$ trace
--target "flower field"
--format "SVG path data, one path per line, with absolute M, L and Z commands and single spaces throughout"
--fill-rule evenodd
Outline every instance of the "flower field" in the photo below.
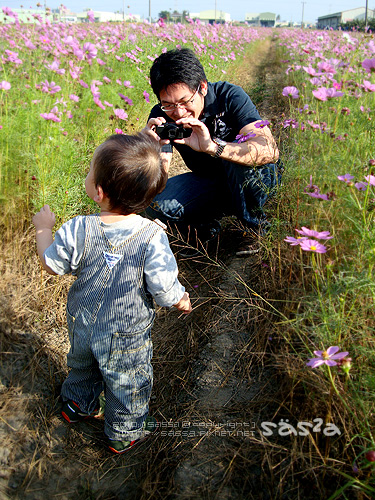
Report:
M 59 223 L 77 214 L 95 210 L 85 195 L 83 183 L 93 151 L 109 134 L 138 132 L 144 126 L 150 109 L 156 101 L 150 87 L 148 73 L 152 61 L 163 51 L 182 46 L 190 46 L 201 60 L 210 81 L 228 79 L 240 85 L 235 76 L 245 57 L 271 38 L 283 77 L 279 118 L 271 123 L 285 167 L 283 186 L 269 208 L 270 231 L 265 238 L 259 273 L 267 277 L 268 289 L 258 291 L 255 307 L 257 313 L 273 319 L 257 334 L 263 338 L 268 362 L 277 369 L 277 381 L 286 386 L 280 412 L 267 416 L 268 429 L 281 424 L 279 434 L 261 441 L 265 450 L 280 447 L 278 460 L 297 462 L 299 474 L 317 475 L 316 484 L 321 488 L 327 473 L 326 498 L 375 498 L 375 482 L 373 478 L 375 406 L 374 283 L 375 245 L 375 39 L 370 33 L 256 29 L 226 25 L 206 26 L 192 22 L 186 24 L 142 23 L 100 24 L 92 22 L 76 25 L 42 23 L 20 24 L 10 8 L 2 11 L 13 22 L 0 25 L 1 74 L 0 79 L 0 198 L 4 241 L 21 240 L 30 232 L 30 217 L 41 205 L 48 203 L 56 214 Z M 297 433 L 296 428 L 315 419 L 335 427 L 332 433 L 315 430 Z M 35 285 L 54 294 L 57 285 L 38 276 Z M 251 454 L 254 443 L 250 440 L 238 456 Z M 47 321 L 48 311 L 38 311 L 38 322 Z M 262 99 L 254 90 L 253 100 Z M 10 288 L 3 292 L 11 300 Z M 291 439 L 296 450 L 290 451 Z
M 1 87 L 1 137 L 2 163 L 0 194 L 17 184 L 20 193 L 29 192 L 36 206 L 53 201 L 54 208 L 61 218 L 70 217 L 78 207 L 77 202 L 85 204 L 81 183 L 77 183 L 77 176 L 83 176 L 88 166 L 87 160 L 96 146 L 112 133 L 137 131 L 144 127 L 152 103 L 156 102 L 150 87 L 148 73 L 151 63 L 160 52 L 186 44 L 194 48 L 202 59 L 209 79 L 224 79 L 227 67 L 241 57 L 250 44 L 265 37 L 269 33 L 242 28 L 234 30 L 224 26 L 214 28 L 196 24 L 185 25 L 115 24 L 99 25 L 92 23 L 81 25 L 51 24 L 19 25 L 16 18 L 14 23 L 1 26 L 2 80 Z
M 374 321 L 375 205 L 375 144 L 374 137 L 375 99 L 375 45 L 373 36 L 338 32 L 299 31 L 278 34 L 278 43 L 285 50 L 283 64 L 287 80 L 283 95 L 289 102 L 289 113 L 282 123 L 290 144 L 288 185 L 290 190 L 281 201 L 285 208 L 292 208 L 289 227 L 282 239 L 291 246 L 289 255 L 284 252 L 282 266 L 291 265 L 287 282 L 292 303 L 288 308 L 291 313 L 283 320 L 279 334 L 288 342 L 291 353 L 300 361 L 304 350 L 310 374 L 296 366 L 292 368 L 311 399 L 320 401 L 319 415 L 327 421 L 341 421 L 342 429 L 340 458 L 334 453 L 337 442 L 334 438 L 326 447 L 323 460 L 327 467 L 335 467 L 347 480 L 330 498 L 349 498 L 354 484 L 371 498 L 375 492 L 372 478 L 372 462 L 365 457 L 374 447 L 374 400 L 375 388 Z M 346 470 L 332 463 L 337 459 L 346 464 Z

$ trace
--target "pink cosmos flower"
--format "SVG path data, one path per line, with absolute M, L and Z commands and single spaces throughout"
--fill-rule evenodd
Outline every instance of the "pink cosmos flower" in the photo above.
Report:
M 320 191 L 320 190 L 316 184 L 315 186 L 312 182 L 312 175 L 310 175 L 310 184 L 305 187 L 304 189 L 304 193 L 312 192 L 316 192 L 319 193 Z
M 311 197 L 326 200 L 333 199 L 331 198 L 330 198 L 328 194 L 323 194 L 319 192 L 309 192 L 311 193 L 306 192 L 305 194 L 309 195 Z
M 149 103 L 150 103 L 149 95 L 150 94 L 145 91 L 143 91 L 143 95 L 146 102 Z
M 62 99 L 57 99 L 55 103 L 54 104 L 55 106 L 58 105 L 58 104 L 63 106 L 64 107 L 68 106 L 67 105 L 66 100 L 65 102 L 63 97 L 60 98 Z M 56 109 L 57 111 L 57 106 Z
M 283 128 L 287 128 L 290 127 L 294 128 L 298 128 L 299 122 L 294 119 L 287 119 L 282 122 Z
M 310 79 L 310 83 L 315 86 L 317 86 L 321 84 L 321 79 L 317 78 L 318 77 L 314 77 Z
M 322 87 L 320 88 L 312 91 L 314 97 L 322 101 L 326 101 L 331 98 L 340 97 L 344 95 L 344 93 L 342 92 L 337 91 L 333 88 L 330 88 Z
M 315 240 L 310 239 L 306 239 L 306 240 L 301 241 L 300 245 L 302 250 L 309 251 L 317 253 L 326 253 L 327 249 L 324 245 L 320 243 Z
M 304 236 L 308 237 L 312 237 L 314 238 L 327 240 L 333 238 L 333 236 L 331 236 L 329 231 L 323 231 L 319 232 L 314 230 L 312 230 L 306 227 L 302 226 L 301 230 L 297 229 L 296 230 L 298 233 Z
M 46 120 L 48 120 L 56 122 L 61 122 L 61 119 L 56 116 L 55 113 L 49 112 L 51 113 L 41 113 L 40 116 Z
M 320 71 L 327 73 L 335 74 L 336 72 L 336 71 L 333 65 L 325 61 L 321 61 L 317 65 Z
M 269 125 L 271 123 L 267 120 L 262 120 L 257 122 L 253 125 L 257 128 L 263 128 Z
M 362 182 L 358 182 L 354 184 L 356 185 L 355 186 L 357 190 L 361 191 L 365 191 L 367 188 L 368 184 Z
M 83 50 L 78 47 L 79 46 L 74 46 L 73 49 L 73 53 L 81 62 L 84 58 L 84 54 Z
M 128 114 L 122 109 L 115 109 L 114 112 L 115 116 L 120 119 L 122 120 L 126 120 L 128 118 Z
M 130 81 L 124 81 L 123 84 L 125 87 L 130 88 L 134 88 L 134 86 L 132 86 Z
M 366 80 L 363 81 L 363 86 L 365 91 L 374 92 L 375 92 L 375 84 L 371 84 L 371 82 Z
M 309 74 L 309 75 L 315 77 L 313 76 L 318 76 L 322 73 L 318 73 L 315 69 L 310 66 L 309 67 L 303 66 L 303 70 Z
M 79 97 L 78 96 L 74 94 L 70 94 L 69 97 L 73 102 L 77 102 L 79 101 Z
M 366 176 L 365 179 L 370 185 L 375 186 L 375 176 L 373 175 L 368 175 L 370 176 Z
M 104 105 L 111 107 L 113 107 L 113 104 L 112 104 L 105 100 L 104 103 Z
M 50 70 L 55 72 L 58 74 L 65 74 L 65 69 L 61 68 L 59 68 L 60 64 L 60 62 L 59 61 L 55 59 L 51 64 L 47 64 L 45 67 Z
M 25 40 L 25 46 L 31 50 L 35 50 L 37 47 L 29 40 Z
M 123 129 L 115 128 L 115 133 L 118 134 L 123 134 L 125 133 L 121 130 Z
M 87 58 L 88 59 L 92 59 L 95 57 L 96 57 L 98 51 L 94 44 L 93 44 L 89 42 L 83 44 L 83 51 Z
M 256 134 L 254 133 L 249 133 L 245 135 L 238 134 L 240 135 L 237 135 L 235 139 L 236 139 L 238 144 L 239 144 L 243 142 L 247 142 L 246 141 L 251 138 L 256 137 Z
M 2 7 L 3 13 L 8 16 L 13 17 L 14 17 L 15 14 L 14 13 L 9 7 Z
M 45 81 L 41 83 L 41 91 L 49 94 L 53 94 L 58 92 L 62 89 L 61 88 L 60 86 L 55 84 L 52 80 L 50 84 L 46 79 Z
M 96 83 L 92 83 L 90 87 L 91 92 L 94 98 L 99 98 L 101 94 L 100 90 L 99 89 L 95 84 Z
M 340 347 L 336 346 L 331 346 L 325 351 L 313 351 L 317 358 L 312 358 L 308 361 L 307 366 L 314 368 L 324 364 L 328 366 L 337 366 L 337 362 L 334 360 L 339 360 L 346 357 L 350 353 L 346 352 L 338 352 Z
M 89 20 L 89 22 L 95 22 L 95 18 L 94 13 L 91 9 L 88 11 L 87 12 L 87 16 Z
M 352 183 L 351 182 L 354 178 L 355 177 L 350 174 L 344 174 L 346 175 L 341 175 L 336 177 L 341 181 L 348 183 Z
M 362 67 L 369 73 L 375 72 L 375 59 L 365 59 L 362 63 Z
M 9 82 L 5 81 L 1 81 L 0 84 L 0 89 L 3 90 L 9 90 L 11 88 L 11 84 Z
M 111 81 L 108 77 L 104 76 L 103 79 L 103 81 L 107 83 L 111 83 Z
M 118 93 L 118 94 L 129 106 L 133 105 L 133 100 L 128 97 L 122 94 L 123 93 Z
M 283 88 L 282 95 L 284 96 L 288 96 L 294 99 L 295 99 L 299 98 L 299 90 L 294 86 L 288 86 Z
M 100 108 L 104 110 L 105 109 L 107 108 L 101 103 L 101 102 L 99 98 L 100 97 L 95 97 L 95 95 L 93 99 L 95 103 L 95 104 L 100 107 Z
M 298 237 L 296 238 L 289 236 L 284 239 L 284 241 L 285 241 L 291 245 L 291 246 L 295 246 L 300 245 L 301 242 L 308 239 L 307 237 Z

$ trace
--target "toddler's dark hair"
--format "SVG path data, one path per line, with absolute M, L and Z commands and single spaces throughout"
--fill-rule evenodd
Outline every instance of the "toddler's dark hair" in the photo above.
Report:
M 159 142 L 143 133 L 135 135 L 116 134 L 111 136 L 95 150 L 93 157 L 93 172 L 96 186 L 100 185 L 104 193 L 109 199 L 110 209 L 124 215 L 142 212 L 150 203 L 154 197 L 164 189 L 168 176 L 161 162 Z
M 192 92 L 197 90 L 201 82 L 207 80 L 203 66 L 192 50 L 187 48 L 174 49 L 161 54 L 155 59 L 150 70 L 150 80 L 153 91 L 157 98 L 160 99 L 160 92 L 164 89 L 171 85 L 175 85 L 180 83 L 187 85 Z

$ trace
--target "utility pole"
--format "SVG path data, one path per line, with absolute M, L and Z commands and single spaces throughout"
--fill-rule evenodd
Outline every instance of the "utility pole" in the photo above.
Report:
M 151 0 L 149 0 L 149 21 L 151 24 Z
M 301 25 L 301 29 L 303 29 L 304 17 L 304 4 L 308 2 L 305 1 L 300 2 L 302 3 L 302 16 Z
M 365 32 L 367 32 L 368 28 L 368 0 L 366 0 L 365 15 Z

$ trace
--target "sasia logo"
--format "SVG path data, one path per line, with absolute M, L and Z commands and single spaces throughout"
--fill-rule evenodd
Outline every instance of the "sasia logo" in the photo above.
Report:
M 287 436 L 292 434 L 296 436 L 309 436 L 310 430 L 315 433 L 322 432 L 326 436 L 330 436 L 341 435 L 341 432 L 335 424 L 329 422 L 324 424 L 323 418 L 316 418 L 311 422 L 302 421 L 297 423 L 296 428 L 290 424 L 288 419 L 281 419 L 278 424 L 271 422 L 262 422 L 261 427 L 263 430 L 262 434 L 267 437 L 273 435 L 273 429 L 278 428 L 278 434 L 281 436 Z M 323 423 L 325 428 L 322 430 Z

